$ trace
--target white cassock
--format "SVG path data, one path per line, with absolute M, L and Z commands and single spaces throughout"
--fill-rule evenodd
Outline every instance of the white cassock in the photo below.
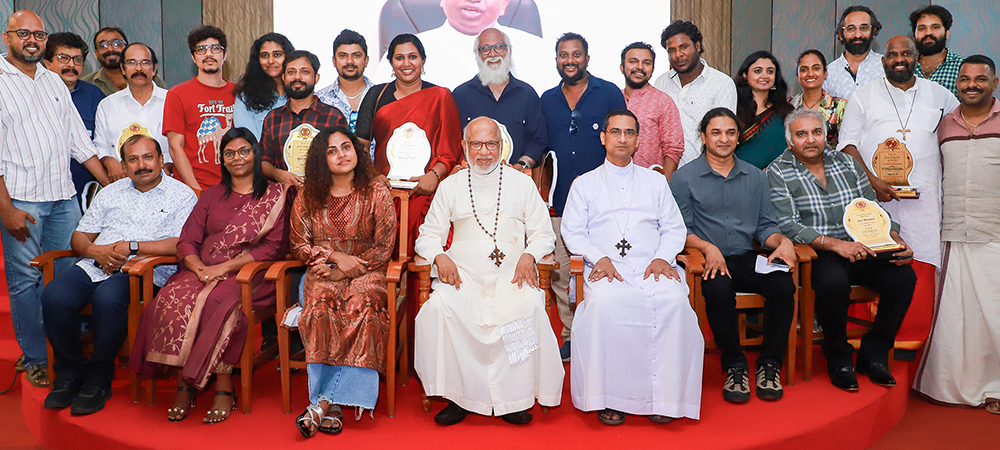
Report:
M 474 215 L 470 198 L 469 168 L 442 180 L 415 243 L 416 253 L 430 261 L 445 252 L 457 265 L 461 282 L 460 290 L 437 279 L 437 265 L 432 268 L 432 293 L 415 318 L 414 367 L 428 396 L 443 396 L 467 410 L 484 415 L 502 415 L 532 408 L 536 399 L 544 406 L 559 406 L 565 374 L 546 308 L 544 292 L 524 285 L 520 288 L 511 283 L 517 262 L 523 253 L 531 254 L 537 262 L 554 250 L 555 240 L 547 209 L 530 177 L 510 167 L 498 168 L 488 175 L 471 174 L 476 212 L 483 227 L 492 232 L 497 208 L 497 196 L 502 169 L 502 189 L 496 246 L 505 255 L 499 268 L 490 257 L 495 243 L 480 226 Z M 454 231 L 451 247 L 446 253 L 443 249 L 452 226 Z
M 868 169 L 872 171 L 872 159 L 879 145 L 891 137 L 903 142 L 913 157 L 913 168 L 908 177 L 909 184 L 919 190 L 920 198 L 879 203 L 901 225 L 900 236 L 913 250 L 915 259 L 940 268 L 941 253 L 940 236 L 940 219 L 942 213 L 941 198 L 941 157 L 936 133 L 940 119 L 960 104 L 952 93 L 938 84 L 918 77 L 913 87 L 904 91 L 892 85 L 883 76 L 857 89 L 848 102 L 839 133 L 838 151 L 842 151 L 847 145 L 855 145 Z M 910 129 L 904 137 L 901 129 Z
M 676 265 L 676 256 L 683 248 L 688 231 L 664 176 L 631 163 L 623 169 L 606 161 L 602 166 L 577 178 L 572 185 L 562 219 L 562 236 L 568 251 L 584 256 L 586 277 L 601 258 L 608 257 L 624 280 L 585 282 L 584 301 L 576 308 L 571 335 L 571 390 L 574 407 L 586 411 L 612 409 L 632 414 L 700 418 L 704 341 L 694 312 L 690 307 L 683 269 Z M 681 282 L 664 277 L 643 279 L 646 268 L 656 257 L 668 262 L 680 274 Z M 623 258 L 619 245 L 623 236 L 631 247 Z
M 473 47 L 477 35 L 466 35 L 456 30 L 446 21 L 442 26 L 416 34 L 425 48 L 427 56 L 424 66 L 425 74 L 422 78 L 431 83 L 453 90 L 479 73 L 477 62 L 478 56 Z M 517 78 L 530 84 L 538 93 L 559 82 L 558 73 L 552 69 L 553 47 L 539 37 L 518 29 L 495 24 L 493 27 L 507 34 L 511 41 L 513 62 L 511 73 Z M 393 73 L 390 62 L 384 57 L 378 61 L 374 81 L 379 82 L 391 82 Z

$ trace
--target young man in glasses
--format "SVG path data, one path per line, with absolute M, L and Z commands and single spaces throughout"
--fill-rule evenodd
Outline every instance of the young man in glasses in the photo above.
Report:
M 222 138 L 233 125 L 234 84 L 223 77 L 223 66 L 226 60 L 227 37 L 222 30 L 214 26 L 204 25 L 193 30 L 188 37 L 188 44 L 192 59 L 199 70 L 195 77 L 172 88 L 168 91 L 164 106 L 163 133 L 168 139 L 170 156 L 174 163 L 174 176 L 198 192 L 221 182 L 219 146 Z
M 627 109 L 623 94 L 614 84 L 588 74 L 587 67 L 589 62 L 588 43 L 583 36 L 570 32 L 562 35 L 556 42 L 556 68 L 562 80 L 559 85 L 545 92 L 541 97 L 542 109 L 545 115 L 548 138 L 547 152 L 554 154 L 554 171 L 552 183 L 555 187 L 550 202 L 555 214 L 551 221 L 557 236 L 555 255 L 561 267 L 552 276 L 552 287 L 557 299 L 559 315 L 563 325 L 562 337 L 564 342 L 560 350 L 564 363 L 570 359 L 570 339 L 573 317 L 569 304 L 569 266 L 570 258 L 560 234 L 561 217 L 572 182 L 575 178 L 600 166 L 605 158 L 605 149 L 601 142 L 601 123 L 610 111 Z
M 81 78 L 82 80 L 97 86 L 106 96 L 123 89 L 127 86 L 127 80 L 121 67 L 124 50 L 129 43 L 123 29 L 116 27 L 104 27 L 95 34 L 93 40 L 95 55 L 101 68 Z M 153 82 L 162 89 L 166 87 L 164 81 L 158 76 L 154 75 Z
M 127 88 L 110 95 L 101 102 L 97 109 L 96 126 L 94 137 L 94 142 L 101 152 L 101 158 L 111 180 L 115 181 L 125 176 L 119 151 L 121 144 L 132 135 L 141 134 L 149 136 L 156 140 L 164 150 L 168 147 L 168 141 L 162 130 L 163 114 L 167 91 L 153 83 L 158 67 L 158 60 L 154 51 L 143 43 L 131 43 L 123 51 L 122 69 L 128 84 Z M 173 165 L 169 152 L 165 152 L 163 168 L 170 174 Z

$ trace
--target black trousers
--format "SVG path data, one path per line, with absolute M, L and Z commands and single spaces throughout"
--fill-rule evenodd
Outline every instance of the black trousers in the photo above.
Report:
M 765 363 L 772 363 L 781 368 L 784 354 L 787 347 L 788 334 L 794 314 L 794 295 L 795 287 L 791 273 L 778 271 L 767 274 L 758 274 L 755 270 L 756 252 L 749 252 L 744 254 L 724 257 L 730 276 L 716 275 L 715 279 L 702 280 L 702 293 L 705 299 L 706 316 L 714 336 L 716 345 L 721 350 L 721 363 L 723 371 L 735 367 L 746 367 L 748 363 L 740 345 L 738 330 L 738 316 L 736 310 L 736 291 L 759 294 L 765 297 L 763 316 L 763 339 L 756 365 L 760 366 Z
M 886 364 L 888 351 L 893 347 L 895 338 L 911 302 L 916 282 L 915 272 L 910 265 L 898 266 L 887 260 L 864 260 L 853 263 L 833 252 L 818 250 L 817 259 L 812 262 L 812 283 L 815 294 L 815 315 L 824 332 L 823 349 L 829 369 L 852 365 L 851 358 L 854 350 L 847 340 L 846 329 L 851 285 L 861 285 L 873 289 L 880 293 L 878 308 L 872 329 L 863 336 L 857 358 L 867 361 Z

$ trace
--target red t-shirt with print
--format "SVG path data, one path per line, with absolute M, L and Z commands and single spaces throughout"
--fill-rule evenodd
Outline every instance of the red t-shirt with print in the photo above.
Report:
M 235 85 L 227 80 L 223 87 L 210 87 L 193 78 L 175 86 L 168 91 L 165 102 L 162 128 L 164 136 L 169 132 L 181 133 L 184 137 L 184 152 L 193 168 L 194 176 L 203 191 L 221 181 L 220 166 L 222 162 L 219 150 L 222 138 L 233 126 L 233 109 L 235 101 L 233 90 Z

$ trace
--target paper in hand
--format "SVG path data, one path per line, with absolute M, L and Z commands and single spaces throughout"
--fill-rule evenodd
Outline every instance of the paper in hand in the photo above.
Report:
M 768 263 L 767 258 L 762 255 L 757 255 L 755 266 L 755 272 L 761 274 L 765 274 L 770 273 L 776 271 L 781 271 L 788 272 L 789 270 L 788 266 L 783 264 L 777 263 L 774 264 Z

